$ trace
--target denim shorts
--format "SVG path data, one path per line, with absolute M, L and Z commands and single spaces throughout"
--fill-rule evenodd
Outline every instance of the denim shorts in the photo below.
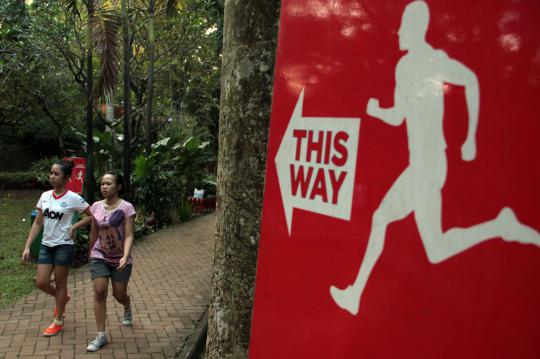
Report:
M 52 264 L 60 266 L 70 267 L 73 261 L 75 249 L 74 250 L 74 245 L 59 245 L 51 247 L 41 244 L 38 259 L 38 264 Z
M 90 266 L 91 276 L 92 280 L 102 277 L 110 277 L 113 282 L 128 283 L 131 275 L 132 269 L 132 265 L 128 264 L 122 271 L 117 270 L 117 265 L 113 265 L 108 263 L 103 260 L 97 259 L 90 259 Z

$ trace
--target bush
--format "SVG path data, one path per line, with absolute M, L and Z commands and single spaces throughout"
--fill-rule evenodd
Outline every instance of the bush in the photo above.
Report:
M 45 189 L 49 188 L 48 183 L 44 183 L 40 182 L 38 178 L 38 174 L 34 172 L 15 172 L 11 173 L 7 172 L 0 172 L 0 189 Z
M 89 243 L 90 225 L 83 227 L 78 229 L 77 234 L 77 238 L 75 241 L 75 253 L 72 266 L 74 268 L 78 268 L 83 265 L 87 263 L 89 258 L 88 257 Z
M 167 168 L 163 164 L 159 162 L 159 157 L 156 153 L 152 153 L 149 157 L 139 156 L 135 161 L 135 181 L 136 189 L 135 196 L 136 202 L 142 206 L 143 210 L 154 218 L 161 224 L 170 223 L 174 217 L 174 210 L 176 206 L 179 185 L 178 180 L 173 171 Z
M 205 174 L 205 167 L 214 160 L 207 147 L 207 143 L 202 143 L 197 139 L 192 137 L 183 143 L 176 139 L 167 137 L 153 145 L 151 153 L 147 156 L 141 155 L 135 159 L 134 173 L 135 199 L 145 212 L 157 221 L 159 225 L 166 224 L 179 220 L 184 221 L 190 218 L 192 214 L 190 206 L 186 201 L 187 197 L 191 196 L 195 187 L 201 188 Z
M 52 157 L 50 158 L 43 158 L 37 161 L 33 162 L 31 167 L 31 171 L 35 173 L 38 181 L 40 183 L 47 188 L 49 183 L 49 174 L 53 163 L 60 163 L 60 157 Z

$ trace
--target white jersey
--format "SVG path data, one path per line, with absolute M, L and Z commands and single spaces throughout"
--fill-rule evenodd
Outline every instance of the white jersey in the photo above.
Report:
M 69 234 L 69 229 L 72 223 L 75 212 L 84 212 L 89 206 L 87 202 L 79 195 L 69 190 L 60 196 L 56 196 L 53 190 L 49 190 L 41 195 L 36 207 L 43 213 L 44 220 L 42 244 L 51 247 L 64 244 L 73 245 L 74 243 Z

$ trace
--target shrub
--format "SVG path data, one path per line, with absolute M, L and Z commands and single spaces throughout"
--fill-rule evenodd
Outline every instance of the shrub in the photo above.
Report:
M 89 226 L 78 229 L 77 234 L 77 238 L 75 242 L 75 253 L 73 262 L 72 267 L 77 268 L 87 263 L 89 258 L 88 256 L 89 246 L 89 233 L 90 235 Z
M 52 157 L 50 158 L 43 158 L 37 161 L 33 162 L 31 167 L 31 171 L 36 174 L 37 179 L 39 183 L 40 183 L 47 188 L 49 183 L 49 174 L 53 163 L 60 163 L 60 157 Z
M 192 217 L 191 208 L 187 208 L 186 199 L 193 193 L 193 189 L 201 186 L 206 175 L 205 167 L 215 160 L 207 148 L 207 143 L 202 143 L 197 139 L 192 137 L 182 143 L 177 139 L 167 137 L 153 145 L 150 155 L 146 156 L 142 155 L 136 158 L 134 169 L 135 199 L 145 212 L 150 215 L 160 224 L 167 224 L 179 220 L 184 221 Z
M 160 223 L 169 223 L 173 218 L 173 214 L 176 203 L 176 196 L 178 192 L 179 183 L 172 170 L 168 167 L 166 163 L 160 162 L 159 154 L 153 153 L 147 157 L 141 155 L 135 159 L 135 179 L 136 189 L 135 196 L 136 202 L 142 206 L 142 209 L 153 217 Z
M 186 199 L 182 199 L 180 205 L 178 209 L 178 215 L 180 222 L 184 222 L 188 220 L 192 217 L 193 213 L 193 209 L 191 203 L 189 203 Z
M 49 188 L 48 183 L 41 183 L 38 178 L 38 174 L 34 172 L 15 172 L 11 173 L 7 172 L 0 172 L 0 189 L 45 189 Z

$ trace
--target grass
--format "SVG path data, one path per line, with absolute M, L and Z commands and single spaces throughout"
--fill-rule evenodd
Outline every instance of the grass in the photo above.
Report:
M 24 245 L 30 229 L 30 213 L 34 209 L 41 192 L 40 190 L 2 190 L 0 193 L 0 310 L 15 302 L 23 296 L 29 293 L 35 289 L 33 278 L 35 275 L 35 265 L 27 263 L 22 264 L 20 259 Z

